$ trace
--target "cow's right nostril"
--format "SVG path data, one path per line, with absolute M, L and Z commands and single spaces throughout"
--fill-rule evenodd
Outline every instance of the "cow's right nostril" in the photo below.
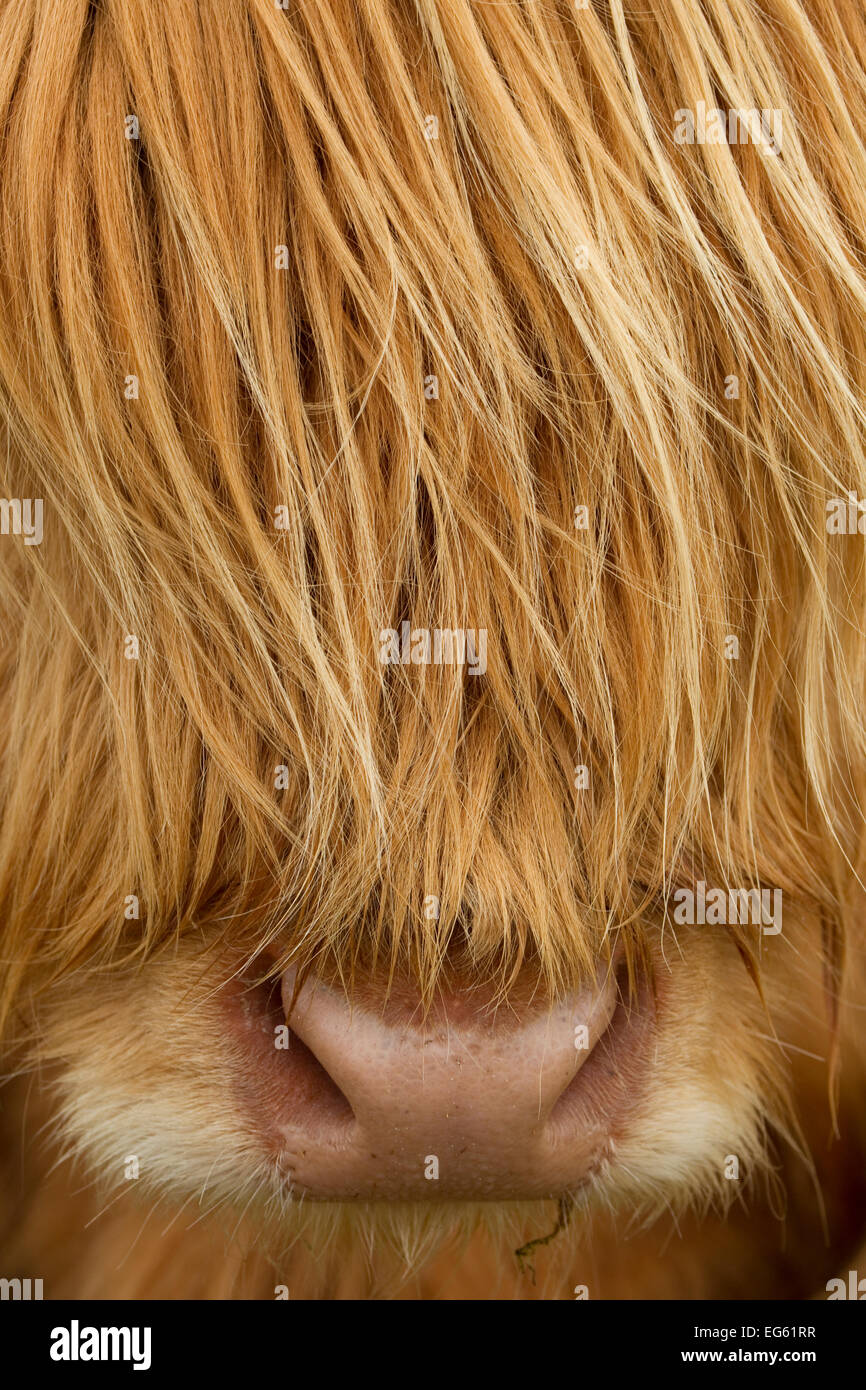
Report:
M 297 1096 L 299 1105 L 309 1116 L 317 1131 L 327 1135 L 329 1128 L 332 1136 L 353 1122 L 354 1115 L 349 1101 L 313 1052 L 292 1029 L 288 1027 L 285 1051 L 285 1081 L 293 1096 Z
M 301 1126 L 312 1143 L 332 1146 L 345 1143 L 355 1118 L 348 1099 L 312 1049 L 286 1022 L 281 982 L 256 983 L 239 978 L 233 981 L 227 994 L 229 1035 L 236 1053 L 232 1070 L 243 1108 L 260 1128 L 267 1115 L 278 1128 L 290 1123 Z

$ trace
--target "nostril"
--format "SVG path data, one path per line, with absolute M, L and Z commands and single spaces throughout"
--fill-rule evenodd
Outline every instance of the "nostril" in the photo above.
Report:
M 623 1007 L 621 1002 L 615 1006 L 613 1015 L 601 1036 L 590 1040 L 585 1056 L 573 1077 L 555 1103 L 548 1117 L 548 1125 L 554 1130 L 561 1126 L 573 1126 L 577 1118 L 586 1118 L 587 1098 L 598 1098 L 598 1088 L 611 1076 L 611 1059 L 614 1054 L 613 1041 L 619 1030 L 623 1015 Z
M 313 1051 L 288 1024 L 284 1014 L 280 982 L 247 982 L 240 983 L 238 992 L 246 1058 L 245 1077 L 241 1087 L 245 1096 L 253 1095 L 267 1104 L 273 1120 L 278 1126 L 297 1123 L 300 1116 L 309 1130 L 334 1137 L 351 1127 L 355 1120 L 354 1112 L 344 1093 Z M 249 1041 L 256 1038 L 255 1051 L 249 1055 Z
M 632 1079 L 628 1059 L 631 1055 L 629 1036 L 635 1037 L 644 1029 L 648 1015 L 649 994 L 646 980 L 639 981 L 635 998 L 631 998 L 627 970 L 623 964 L 615 971 L 615 991 L 611 995 L 610 1009 L 598 1020 L 599 1026 L 590 1032 L 584 1059 L 551 1110 L 547 1121 L 551 1132 L 573 1130 L 576 1125 L 588 1126 L 602 1118 L 609 1109 L 612 1094 L 625 1084 L 627 1088 Z
M 292 1095 L 307 1117 L 320 1120 L 323 1124 L 340 1125 L 353 1121 L 355 1117 L 351 1106 L 345 1095 L 313 1052 L 287 1024 L 287 1045 L 284 1050 L 286 1061 L 286 1083 L 292 1087 Z

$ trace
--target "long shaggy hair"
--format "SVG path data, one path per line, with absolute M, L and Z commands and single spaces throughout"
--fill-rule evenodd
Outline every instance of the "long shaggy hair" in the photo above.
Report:
M 8 1160 L 3 1263 L 38 1264 L 48 1293 L 270 1295 L 275 1281 L 332 1295 L 381 1287 L 391 1247 L 419 1296 L 570 1295 L 569 1278 L 609 1292 L 802 1293 L 823 1282 L 866 1221 L 863 989 L 866 600 L 864 537 L 828 531 L 828 502 L 866 494 L 866 21 L 860 0 L 589 0 L 483 4 L 462 0 L 242 0 L 206 10 L 186 0 L 4 0 L 0 8 L 0 400 L 3 497 L 44 500 L 43 543 L 0 536 L 0 967 L 11 1084 L 2 1094 Z M 219 1026 L 219 993 L 228 980 L 274 981 L 289 964 L 343 981 L 410 981 L 427 1008 L 447 979 L 474 981 L 504 1006 L 525 986 L 554 998 L 619 951 L 632 983 L 649 971 L 666 1004 L 641 1117 L 580 1218 L 550 1205 L 290 1209 L 225 1096 L 232 1041 Z M 681 928 L 672 921 L 671 891 L 698 881 L 783 891 L 784 930 Z M 381 632 L 412 628 L 486 631 L 486 669 L 381 662 Z M 678 119 L 708 109 L 781 113 L 781 142 L 677 139 Z M 144 1216 L 123 1181 L 125 1155 L 138 1155 L 146 1200 L 176 1214 L 128 1253 Z M 533 1286 L 514 1263 L 513 1247 L 562 1227 L 536 1264 L 566 1269 Z M 680 1220 L 652 1289 L 638 1272 Z M 487 1242 L 454 1283 L 458 1238 Z M 631 1274 L 616 1273 L 625 1233 L 656 1219 L 626 1250 Z M 725 1155 L 738 1155 L 744 1181 L 725 1179 Z M 304 1240 L 329 1246 L 314 1271 Z

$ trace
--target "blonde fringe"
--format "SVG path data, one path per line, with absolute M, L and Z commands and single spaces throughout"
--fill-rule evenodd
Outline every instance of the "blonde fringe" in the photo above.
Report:
M 615 933 L 636 953 L 641 928 L 685 871 L 741 885 L 768 881 L 822 908 L 838 958 L 851 868 L 860 869 L 865 781 L 863 540 L 826 534 L 827 499 L 866 492 L 866 21 L 859 0 L 673 0 L 663 5 L 471 4 L 464 0 L 308 0 L 283 12 L 269 0 L 245 0 L 205 13 L 191 3 L 9 0 L 0 10 L 0 390 L 3 495 L 45 499 L 44 544 L 2 543 L 0 902 L 4 1006 L 76 968 L 137 961 L 195 930 L 350 969 L 365 954 L 413 972 L 427 996 L 452 959 L 507 981 L 529 962 L 552 989 L 586 971 Z M 379 632 L 407 620 L 417 627 L 487 629 L 488 672 L 380 664 Z M 782 110 L 784 148 L 674 143 L 674 113 L 698 104 Z M 574 765 L 589 767 L 589 791 L 574 794 Z M 439 920 L 423 916 L 427 895 L 440 899 Z M 124 658 L 126 635 L 138 637 L 139 660 Z M 142 919 L 123 918 L 133 893 Z

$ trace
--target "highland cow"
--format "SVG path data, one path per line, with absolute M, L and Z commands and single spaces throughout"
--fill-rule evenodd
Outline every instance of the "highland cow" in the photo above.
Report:
M 866 1272 L 866 1041 L 864 1037 L 866 557 L 859 529 L 826 525 L 833 499 L 866 496 L 866 20 L 860 0 L 519 3 L 243 0 L 201 9 L 189 0 L 4 0 L 0 7 L 0 492 L 39 503 L 39 544 L 11 523 L 0 537 L 0 983 L 6 1083 L 1 1092 L 0 1276 L 41 1282 L 44 1297 L 795 1298 L 859 1287 Z M 778 140 L 677 138 L 677 112 L 766 113 Z M 761 911 L 675 921 L 672 903 L 700 886 Z M 408 658 L 381 659 L 382 634 L 421 633 Z

